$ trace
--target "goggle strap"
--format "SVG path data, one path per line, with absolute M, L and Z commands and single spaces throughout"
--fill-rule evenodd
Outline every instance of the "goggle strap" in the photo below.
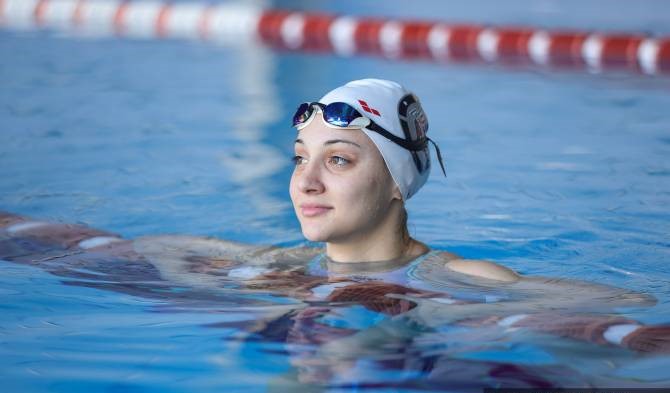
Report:
M 393 134 L 371 121 L 369 125 L 365 127 L 372 131 L 376 132 L 395 143 L 404 148 L 408 150 L 415 151 L 419 151 L 425 149 L 427 141 L 425 140 L 419 140 L 410 142 Z
M 366 128 L 379 133 L 383 136 L 404 148 L 416 151 L 423 150 L 426 146 L 427 141 L 431 142 L 435 148 L 440 166 L 444 176 L 446 177 L 446 172 L 441 154 L 439 147 L 433 140 L 426 136 L 426 140 L 420 140 L 413 143 L 409 142 L 404 139 L 398 137 L 382 128 L 375 123 L 371 121 L 370 125 Z
M 435 147 L 439 163 L 441 167 L 443 173 L 446 178 L 446 172 L 444 166 L 443 161 L 440 150 L 438 146 L 433 140 L 428 137 L 427 136 L 427 140 L 430 141 L 433 145 Z

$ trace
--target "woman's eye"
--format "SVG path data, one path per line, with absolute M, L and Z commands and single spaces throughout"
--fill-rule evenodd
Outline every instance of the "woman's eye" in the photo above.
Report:
M 338 156 L 333 156 L 329 158 L 329 162 L 334 165 L 342 167 L 350 163 L 350 161 L 342 157 Z
M 303 164 L 305 159 L 304 158 L 304 157 L 297 155 L 295 155 L 292 159 L 293 162 L 295 166 Z

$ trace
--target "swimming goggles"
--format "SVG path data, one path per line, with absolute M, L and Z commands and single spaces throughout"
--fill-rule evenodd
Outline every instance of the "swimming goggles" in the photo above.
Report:
M 299 105 L 293 117 L 293 126 L 299 130 L 307 126 L 313 120 L 317 107 L 323 114 L 323 118 L 328 127 L 340 129 L 358 129 L 365 128 L 381 135 L 398 145 L 408 150 L 415 152 L 425 150 L 429 141 L 435 148 L 442 171 L 446 175 L 440 150 L 436 143 L 425 135 L 415 140 L 401 138 L 388 131 L 367 117 L 363 115 L 354 107 L 344 102 L 334 102 L 327 105 L 319 102 L 307 102 Z

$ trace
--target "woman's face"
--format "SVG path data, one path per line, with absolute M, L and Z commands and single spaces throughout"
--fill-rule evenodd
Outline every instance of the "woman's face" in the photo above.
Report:
M 310 241 L 338 243 L 360 240 L 384 223 L 392 201 L 401 197 L 381 155 L 371 140 L 361 130 L 342 130 L 330 128 L 324 124 L 321 113 L 317 113 L 315 118 L 304 128 L 299 131 L 295 144 L 295 167 L 290 184 L 290 193 L 296 214 L 301 224 L 303 235 Z

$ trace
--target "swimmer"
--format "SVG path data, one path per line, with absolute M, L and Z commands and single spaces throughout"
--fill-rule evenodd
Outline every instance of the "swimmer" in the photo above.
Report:
M 429 142 L 434 144 L 443 173 L 444 169 L 439 147 L 427 136 L 428 120 L 417 97 L 395 82 L 376 79 L 365 79 L 350 82 L 329 92 L 317 102 L 300 104 L 293 118 L 293 126 L 298 130 L 295 145 L 295 168 L 290 184 L 290 195 L 304 235 L 310 241 L 325 243 L 325 255 L 333 268 L 342 270 L 373 261 L 387 261 L 391 265 L 402 265 L 418 258 L 430 256 L 434 260 L 442 261 L 446 269 L 474 276 L 505 282 L 517 282 L 520 276 L 510 269 L 487 261 L 466 260 L 446 251 L 433 252 L 423 243 L 411 237 L 408 231 L 405 204 L 426 182 L 431 170 Z
M 348 275 L 363 274 L 405 286 L 417 286 L 421 289 L 433 289 L 444 281 L 457 282 L 471 282 L 476 286 L 494 288 L 502 287 L 532 294 L 536 305 L 549 302 L 554 309 L 561 304 L 573 310 L 589 298 L 600 298 L 615 302 L 640 305 L 654 303 L 649 297 L 608 287 L 591 284 L 522 276 L 508 268 L 489 261 L 465 259 L 451 252 L 431 249 L 425 244 L 411 237 L 408 230 L 405 203 L 421 189 L 428 179 L 432 166 L 430 143 L 434 148 L 443 174 L 444 168 L 439 148 L 428 136 L 428 119 L 417 96 L 395 82 L 377 79 L 364 79 L 350 82 L 327 93 L 316 102 L 307 102 L 299 105 L 293 117 L 293 125 L 297 131 L 294 147 L 295 168 L 290 182 L 290 196 L 304 236 L 307 240 L 325 243 L 325 252 L 318 254 L 309 264 L 311 274 L 342 278 Z M 490 311 L 501 307 L 482 307 Z
M 291 199 L 305 239 L 326 244 L 325 248 L 305 247 L 284 248 L 243 244 L 217 239 L 186 236 L 148 236 L 126 241 L 117 235 L 82 227 L 36 221 L 10 214 L 0 215 L 0 258 L 43 266 L 57 275 L 94 278 L 90 272 L 104 272 L 123 279 L 125 269 L 141 286 L 98 284 L 89 281 L 86 285 L 149 296 L 166 296 L 160 289 L 169 283 L 205 291 L 273 292 L 299 298 L 303 303 L 289 306 L 273 315 L 263 315 L 264 325 L 290 314 L 301 324 L 342 305 L 359 304 L 374 312 L 391 317 L 373 328 L 335 333 L 338 329 L 322 328 L 329 333 L 322 339 L 325 351 L 360 350 L 384 337 L 381 331 L 408 338 L 416 331 L 404 327 L 405 321 L 431 328 L 446 324 L 496 326 L 502 329 L 523 328 L 646 352 L 670 352 L 670 329 L 665 326 L 655 327 L 608 315 L 618 307 L 652 305 L 655 301 L 648 296 L 618 288 L 576 281 L 523 276 L 508 268 L 488 261 L 464 259 L 447 251 L 433 250 L 408 234 L 405 204 L 426 182 L 431 170 L 430 143 L 434 145 L 440 168 L 444 171 L 439 147 L 427 137 L 428 121 L 417 96 L 396 83 L 377 79 L 364 79 L 336 88 L 317 101 L 299 105 L 292 122 L 297 131 L 295 143 L 295 167 L 290 184 Z M 202 299 L 202 292 L 180 293 L 180 298 Z M 495 293 L 489 296 L 470 295 L 477 289 Z M 564 313 L 566 324 L 546 313 Z M 299 325 L 288 329 L 298 338 Z

